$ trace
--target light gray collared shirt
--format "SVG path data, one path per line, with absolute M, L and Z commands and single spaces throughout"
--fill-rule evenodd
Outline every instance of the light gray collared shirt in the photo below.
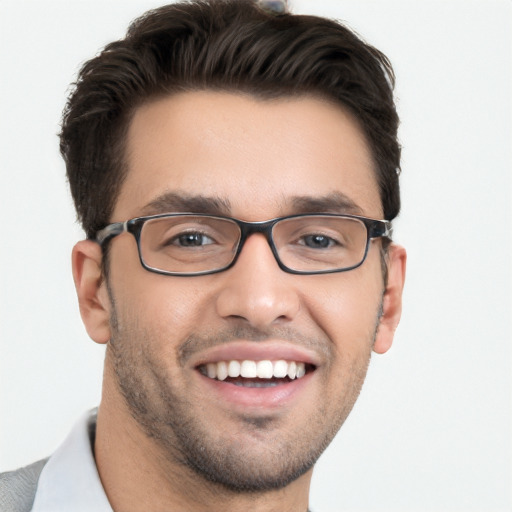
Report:
M 92 444 L 94 437 L 97 409 L 85 413 L 76 424 L 64 442 L 50 458 L 41 472 L 33 505 L 32 512 L 92 512 L 113 512 L 101 483 L 94 459 Z

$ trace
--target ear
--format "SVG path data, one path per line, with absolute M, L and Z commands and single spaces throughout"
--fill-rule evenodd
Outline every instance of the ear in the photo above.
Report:
M 388 281 L 383 295 L 382 312 L 373 349 L 377 353 L 385 353 L 391 346 L 396 328 L 397 328 L 401 315 L 402 307 L 402 295 L 404 284 L 406 268 L 406 252 L 404 248 L 398 245 L 392 244 L 388 250 L 387 258 L 388 272 Z
M 91 339 L 98 343 L 107 343 L 110 338 L 110 302 L 106 285 L 102 273 L 102 249 L 95 241 L 85 240 L 77 243 L 74 247 L 72 253 L 72 262 L 73 276 L 79 304 L 80 313 L 86 329 Z

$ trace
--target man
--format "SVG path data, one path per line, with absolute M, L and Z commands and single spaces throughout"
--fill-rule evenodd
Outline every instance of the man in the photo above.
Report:
M 47 460 L 3 476 L 0 501 L 5 510 L 186 511 L 306 511 L 313 465 L 348 416 L 362 385 L 372 350 L 381 353 L 389 349 L 400 315 L 406 251 L 391 242 L 391 221 L 399 212 L 397 118 L 392 95 L 393 74 L 387 58 L 339 24 L 325 19 L 277 13 L 247 0 L 212 1 L 170 5 L 147 14 L 132 24 L 125 39 L 108 45 L 102 53 L 85 64 L 64 113 L 61 142 L 73 198 L 87 237 L 73 249 L 73 270 L 82 319 L 92 340 L 107 344 L 102 399 L 98 409 L 83 419 L 58 451 Z

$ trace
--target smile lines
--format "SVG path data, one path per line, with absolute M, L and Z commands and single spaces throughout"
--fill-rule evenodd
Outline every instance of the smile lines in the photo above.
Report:
M 306 364 L 302 362 L 279 360 L 275 361 L 265 360 L 258 361 L 250 360 L 244 360 L 242 361 L 234 360 L 222 361 L 202 365 L 199 369 L 202 373 L 212 379 L 223 381 L 229 378 L 237 378 L 239 377 L 252 379 L 257 378 L 262 379 L 283 378 L 287 377 L 292 380 L 302 378 L 306 373 Z

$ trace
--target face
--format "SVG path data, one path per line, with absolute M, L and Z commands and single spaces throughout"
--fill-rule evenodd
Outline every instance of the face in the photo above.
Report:
M 171 277 L 148 272 L 139 263 L 135 238 L 126 232 L 110 242 L 107 372 L 114 377 L 120 407 L 126 409 L 141 432 L 155 443 L 166 460 L 185 465 L 209 480 L 235 490 L 263 490 L 282 487 L 310 469 L 350 412 L 360 390 L 375 342 L 383 352 L 390 344 L 379 339 L 381 307 L 389 314 L 380 261 L 379 241 L 372 241 L 365 264 L 352 271 L 325 275 L 292 275 L 280 270 L 263 235 L 250 235 L 235 266 L 219 274 L 192 277 Z M 128 135 L 127 156 L 129 170 L 114 211 L 112 222 L 155 213 L 186 211 L 227 215 L 248 221 L 261 221 L 285 215 L 309 212 L 354 213 L 378 219 L 383 216 L 369 148 L 354 118 L 333 104 L 311 97 L 260 101 L 248 96 L 214 92 L 189 92 L 156 101 L 136 110 Z M 294 363 L 304 367 L 307 373 L 299 378 L 214 378 L 230 361 L 247 361 L 276 369 L 280 365 L 293 372 Z

